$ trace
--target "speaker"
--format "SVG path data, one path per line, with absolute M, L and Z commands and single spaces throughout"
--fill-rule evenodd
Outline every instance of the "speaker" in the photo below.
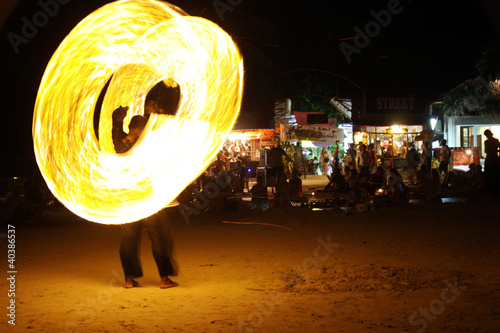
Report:
M 260 158 L 259 167 L 267 167 L 269 162 L 269 158 L 268 156 L 269 150 L 267 149 L 260 149 Z
M 273 186 L 275 181 L 275 177 L 271 175 L 271 168 L 269 167 L 257 167 L 257 177 L 262 176 L 264 180 L 264 184 L 267 186 Z

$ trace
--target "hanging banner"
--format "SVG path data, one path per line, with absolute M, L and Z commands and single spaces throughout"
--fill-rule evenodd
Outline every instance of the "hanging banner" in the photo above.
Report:
M 295 126 L 291 126 L 289 132 L 290 135 L 289 140 L 293 142 L 302 141 L 309 141 L 312 145 L 317 146 L 329 146 L 335 143 L 336 140 L 343 142 L 345 137 L 344 130 L 336 128 L 323 127 L 317 126 L 302 126 L 299 125 Z

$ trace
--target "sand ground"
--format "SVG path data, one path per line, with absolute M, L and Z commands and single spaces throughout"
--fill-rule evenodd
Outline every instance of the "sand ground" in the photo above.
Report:
M 211 210 L 188 218 L 188 224 L 175 208 L 169 213 L 175 241 L 176 257 L 180 267 L 179 275 L 173 279 L 179 283 L 179 287 L 165 290 L 159 289 L 159 279 L 146 234 L 141 249 L 145 276 L 139 279 L 140 288 L 122 289 L 123 277 L 119 259 L 120 227 L 96 224 L 80 219 L 62 208 L 52 209 L 43 224 L 15 226 L 15 326 L 8 323 L 11 283 L 7 259 L 7 239 L 1 238 L 3 277 L 0 284 L 3 313 L 0 332 L 316 332 L 498 332 L 500 325 L 500 264 L 499 256 L 500 197 L 482 197 L 460 202 L 449 203 L 418 201 L 405 206 L 385 207 L 364 213 L 356 212 L 349 215 L 340 210 L 314 211 L 301 207 L 254 212 L 241 208 L 235 212 Z M 322 185 L 324 179 L 311 177 L 305 183 L 309 188 Z M 228 222 L 270 223 L 289 228 L 257 224 L 237 224 Z M 5 224 L 1 233 L 8 233 Z

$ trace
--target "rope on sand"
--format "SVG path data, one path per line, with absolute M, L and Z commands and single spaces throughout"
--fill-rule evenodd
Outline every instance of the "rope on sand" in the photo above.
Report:
M 288 230 L 292 230 L 293 229 L 284 226 L 273 224 L 266 223 L 250 222 L 238 222 L 222 221 L 222 223 L 231 224 L 237 224 L 254 225 L 260 225 L 273 226 L 286 229 Z

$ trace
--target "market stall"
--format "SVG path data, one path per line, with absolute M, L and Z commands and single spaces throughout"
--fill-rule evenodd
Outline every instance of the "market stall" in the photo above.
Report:
M 240 159 L 245 165 L 250 176 L 255 178 L 257 167 L 261 164 L 266 164 L 265 160 L 266 158 L 265 152 L 273 147 L 275 143 L 279 143 L 279 137 L 277 132 L 273 129 L 241 129 L 239 130 L 232 130 L 222 149 L 227 149 L 232 159 Z
M 379 163 L 386 163 L 388 167 L 403 168 L 406 164 L 406 155 L 410 146 L 414 145 L 419 151 L 424 141 L 432 140 L 430 133 L 427 129 L 429 123 L 428 100 L 426 90 L 394 90 L 371 89 L 365 91 L 363 100 L 353 100 L 353 109 L 361 111 L 353 113 L 353 139 L 355 144 L 363 143 L 367 145 L 373 144 Z
M 423 130 L 423 125 L 394 125 L 392 126 L 355 126 L 354 133 L 354 142 L 357 144 L 362 142 L 367 145 L 373 144 L 376 155 L 380 164 L 382 160 L 390 167 L 401 167 L 405 164 L 405 160 L 408 149 L 413 144 L 417 150 L 421 148 L 422 142 L 417 138 Z

